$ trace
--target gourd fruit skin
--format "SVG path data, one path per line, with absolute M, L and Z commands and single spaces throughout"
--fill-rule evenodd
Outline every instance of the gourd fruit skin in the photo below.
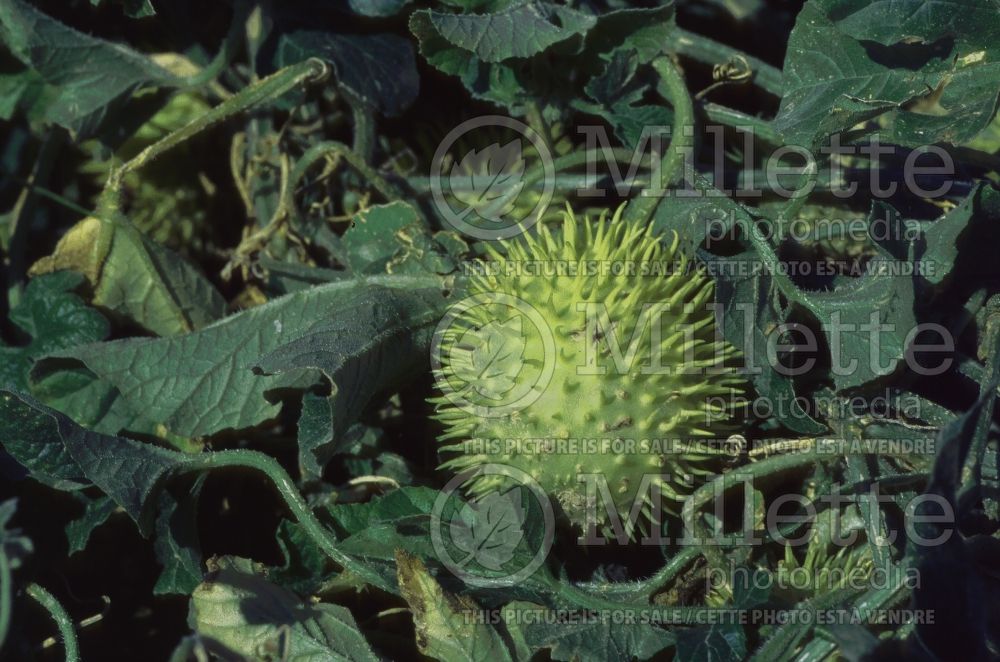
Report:
M 643 500 L 639 527 L 645 529 L 653 504 L 648 482 L 642 495 L 638 494 L 646 474 L 660 490 L 659 504 L 674 512 L 696 478 L 712 473 L 719 455 L 726 454 L 719 442 L 737 429 L 736 412 L 745 402 L 745 382 L 733 364 L 739 352 L 716 336 L 712 306 L 713 281 L 689 266 L 677 251 L 678 239 L 667 245 L 650 226 L 630 224 L 620 214 L 579 221 L 567 207 L 560 232 L 539 223 L 537 237 L 526 234 L 487 248 L 492 264 L 481 264 L 470 279 L 469 292 L 473 297 L 516 297 L 537 311 L 551 333 L 556 356 L 545 357 L 542 332 L 501 304 L 475 306 L 463 311 L 443 335 L 435 379 L 443 395 L 430 399 L 436 406 L 435 417 L 443 424 L 441 468 L 458 473 L 486 464 L 504 464 L 528 473 L 561 507 L 568 520 L 585 532 L 594 524 L 607 534 L 613 530 L 600 494 L 596 506 L 597 522 L 588 522 L 587 486 L 579 474 L 604 474 L 618 516 L 632 538 L 637 534 L 629 516 L 637 495 Z M 494 394 L 522 390 L 538 380 L 547 359 L 553 362 L 551 377 L 531 403 L 500 416 L 482 416 L 459 400 L 472 392 L 491 405 Z M 622 356 L 637 342 L 636 357 L 617 370 L 609 340 L 588 317 L 580 302 L 603 302 Z M 505 487 L 504 476 L 482 475 L 471 478 L 464 487 L 474 498 Z M 651 309 L 643 304 L 659 304 L 661 312 L 657 351 L 662 369 L 642 370 L 653 363 Z M 598 264 L 570 275 L 518 268 L 527 264 Z M 501 358 L 485 372 L 476 368 L 477 355 Z M 636 440 L 632 452 L 614 453 L 614 441 Z M 609 440 L 611 448 L 586 448 L 580 440 Z M 599 267 L 603 264 L 635 265 L 633 273 Z M 671 264 L 666 275 L 652 266 Z M 654 441 L 642 449 L 641 440 Z

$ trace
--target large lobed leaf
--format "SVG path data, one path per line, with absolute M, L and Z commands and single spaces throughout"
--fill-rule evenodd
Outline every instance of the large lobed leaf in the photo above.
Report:
M 157 339 L 138 338 L 88 345 L 56 353 L 52 357 L 79 360 L 97 375 L 115 386 L 132 407 L 166 426 L 171 432 L 190 437 L 205 436 L 227 429 L 245 429 L 273 418 L 281 407 L 267 398 L 268 393 L 281 388 L 307 388 L 318 381 L 317 367 L 326 371 L 344 397 L 354 398 L 346 408 L 365 404 L 355 398 L 398 371 L 414 364 L 383 363 L 384 352 L 395 349 L 387 344 L 387 336 L 407 336 L 430 322 L 444 300 L 429 278 L 383 276 L 337 282 L 295 293 L 232 316 L 196 332 L 177 337 Z M 428 354 L 415 351 L 396 356 L 394 360 L 425 361 Z M 278 374 L 259 375 L 254 368 Z
M 909 146 L 941 141 L 959 143 L 970 140 L 990 122 L 996 111 L 1000 82 L 1000 26 L 995 19 L 1000 7 L 997 0 L 951 0 L 932 2 L 921 0 L 809 0 L 800 12 L 789 40 L 784 67 L 784 95 L 774 124 L 788 142 L 809 147 L 822 142 L 827 136 L 853 127 L 857 123 L 892 111 L 889 133 L 893 141 Z

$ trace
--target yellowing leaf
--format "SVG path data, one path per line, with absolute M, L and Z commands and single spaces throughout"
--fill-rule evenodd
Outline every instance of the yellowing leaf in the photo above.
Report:
M 30 271 L 32 276 L 63 270 L 75 271 L 84 275 L 90 284 L 93 304 L 107 308 L 159 335 L 166 336 L 189 332 L 203 327 L 222 316 L 225 310 L 225 301 L 208 280 L 179 256 L 145 236 L 123 218 L 105 221 L 94 217 L 87 217 L 71 228 L 58 244 L 53 254 L 36 262 Z
M 398 580 L 403 597 L 411 607 L 416 628 L 418 649 L 424 654 L 444 662 L 463 660 L 476 661 L 483 660 L 511 660 L 510 655 L 497 631 L 478 617 L 482 611 L 468 596 L 448 594 L 431 575 L 422 561 L 402 550 L 396 550 Z

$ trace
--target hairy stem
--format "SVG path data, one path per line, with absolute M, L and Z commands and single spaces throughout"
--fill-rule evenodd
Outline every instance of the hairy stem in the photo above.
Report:
M 372 162 L 375 150 L 375 122 L 372 110 L 368 105 L 358 99 L 348 98 L 352 111 L 353 133 L 353 150 L 363 163 L 367 164 Z
M 126 175 L 140 169 L 163 154 L 210 128 L 236 115 L 280 96 L 302 83 L 322 78 L 328 71 L 328 67 L 322 60 L 312 58 L 282 69 L 250 85 L 183 127 L 171 133 L 143 150 L 132 159 L 112 171 L 101 197 L 99 211 L 101 216 L 108 217 L 121 210 L 121 191 Z
M 654 169 L 654 177 L 659 176 L 660 180 L 649 190 L 643 192 L 639 198 L 632 200 L 627 211 L 630 220 L 643 224 L 650 223 L 661 196 L 683 173 L 685 158 L 689 159 L 694 146 L 694 126 L 695 120 L 692 100 L 683 77 L 677 67 L 669 57 L 661 56 L 652 61 L 652 65 L 660 77 L 657 90 L 673 105 L 674 115 L 670 144 L 661 161 L 658 174 Z
M 784 141 L 773 127 L 771 123 L 767 120 L 746 114 L 715 103 L 707 102 L 701 105 L 709 122 L 729 126 L 750 134 L 755 138 L 773 145 L 782 145 Z
M 234 6 L 230 27 L 218 53 L 209 64 L 199 71 L 185 80 L 185 86 L 189 88 L 196 88 L 211 82 L 221 74 L 232 62 L 240 51 L 243 41 L 245 22 L 250 12 L 250 4 L 245 0 L 239 0 Z
M 337 546 L 337 540 L 330 530 L 321 523 L 300 494 L 290 476 L 275 459 L 264 453 L 248 450 L 231 450 L 214 452 L 193 456 L 185 462 L 184 470 L 189 471 L 209 470 L 226 467 L 241 467 L 253 469 L 262 473 L 269 478 L 285 502 L 293 516 L 307 534 L 323 551 L 327 556 L 336 562 L 345 570 L 354 574 L 368 583 L 390 592 L 395 592 L 396 588 L 379 575 L 341 551 Z
M 32 583 L 26 589 L 26 594 L 37 602 L 48 611 L 58 628 L 63 642 L 66 662 L 78 662 L 80 658 L 78 642 L 73 622 L 71 618 L 62 605 L 52 594 L 38 584 Z
M 621 163 L 631 163 L 636 154 L 627 148 L 619 147 L 609 147 L 575 151 L 552 160 L 552 169 L 555 173 L 596 162 L 601 158 L 610 158 Z M 523 179 L 526 188 L 544 179 L 546 169 L 542 164 L 538 164 L 526 172 Z

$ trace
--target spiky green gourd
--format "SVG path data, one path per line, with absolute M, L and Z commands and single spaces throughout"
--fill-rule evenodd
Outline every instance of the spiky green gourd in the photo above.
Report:
M 470 279 L 472 301 L 484 302 L 462 311 L 444 332 L 435 377 L 443 396 L 434 398 L 437 418 L 447 427 L 442 437 L 443 468 L 459 472 L 488 463 L 504 464 L 528 473 L 558 502 L 570 521 L 584 529 L 588 523 L 587 487 L 579 474 L 603 474 L 615 509 L 626 526 L 637 497 L 647 517 L 652 505 L 651 483 L 661 491 L 660 505 L 682 499 L 697 478 L 712 472 L 716 456 L 729 452 L 720 444 L 735 428 L 733 413 L 742 402 L 744 382 L 732 365 L 736 350 L 716 337 L 712 308 L 713 281 L 689 268 L 676 243 L 666 244 L 650 228 L 623 221 L 620 211 L 610 218 L 579 220 L 568 210 L 560 232 L 540 224 L 538 234 L 505 241 Z M 503 486 L 502 476 L 481 476 L 471 479 L 467 490 L 476 497 Z M 595 525 L 608 532 L 607 502 L 598 494 Z M 651 480 L 640 494 L 644 474 Z

